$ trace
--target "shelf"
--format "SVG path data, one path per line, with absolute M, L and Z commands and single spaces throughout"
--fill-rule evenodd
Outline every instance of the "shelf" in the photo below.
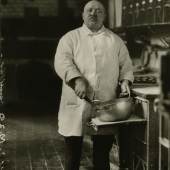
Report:
M 146 123 L 146 119 L 139 117 L 135 115 L 131 115 L 128 119 L 119 121 L 109 122 L 103 122 L 101 121 L 97 118 L 93 118 L 91 124 L 92 128 L 95 128 L 93 129 L 97 131 L 100 129 L 98 128 L 107 127 L 108 129 L 113 128 L 114 128 L 115 125 L 123 125 L 131 123 Z
M 166 23 L 159 23 L 145 24 L 141 24 L 124 27 L 128 29 L 133 28 L 139 28 L 143 27 L 141 28 L 154 27 L 165 27 L 170 26 L 170 22 Z
M 130 26 L 131 25 L 127 26 L 117 27 L 113 29 L 113 31 L 118 33 L 127 32 L 136 31 L 132 33 L 138 32 L 153 34 L 161 33 L 162 34 L 166 34 L 168 32 L 169 34 L 170 30 L 170 22 L 167 23 L 161 23 L 145 24 L 132 25 Z

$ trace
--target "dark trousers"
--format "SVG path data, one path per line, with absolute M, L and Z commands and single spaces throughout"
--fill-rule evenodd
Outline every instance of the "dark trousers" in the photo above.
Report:
M 93 160 L 94 170 L 110 170 L 110 164 L 109 157 L 110 151 L 112 147 L 114 140 L 115 139 L 113 135 L 95 135 L 97 136 L 92 136 L 93 146 Z M 65 170 L 79 170 L 81 155 L 82 149 L 83 137 L 65 137 Z

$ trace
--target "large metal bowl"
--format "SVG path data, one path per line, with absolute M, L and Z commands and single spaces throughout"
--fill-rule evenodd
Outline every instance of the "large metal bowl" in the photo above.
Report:
M 101 121 L 107 122 L 116 121 L 124 120 L 129 118 L 132 112 L 133 106 L 133 99 L 130 97 L 126 98 L 118 98 L 114 100 L 105 102 L 102 102 L 98 101 L 94 102 L 93 107 L 93 113 L 94 117 L 96 117 Z

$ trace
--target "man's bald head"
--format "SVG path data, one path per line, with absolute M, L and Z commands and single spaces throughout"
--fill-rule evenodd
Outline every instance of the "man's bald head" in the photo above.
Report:
M 105 15 L 105 9 L 102 3 L 96 0 L 92 0 L 88 2 L 84 7 L 83 13 L 82 15 L 84 22 L 84 23 L 91 31 L 95 32 L 99 30 L 103 25 L 103 24 L 105 17 L 106 13 Z

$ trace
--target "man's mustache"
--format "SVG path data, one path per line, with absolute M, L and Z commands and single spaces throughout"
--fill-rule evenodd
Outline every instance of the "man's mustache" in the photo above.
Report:
M 96 20 L 97 20 L 97 16 L 89 16 L 89 19 Z

